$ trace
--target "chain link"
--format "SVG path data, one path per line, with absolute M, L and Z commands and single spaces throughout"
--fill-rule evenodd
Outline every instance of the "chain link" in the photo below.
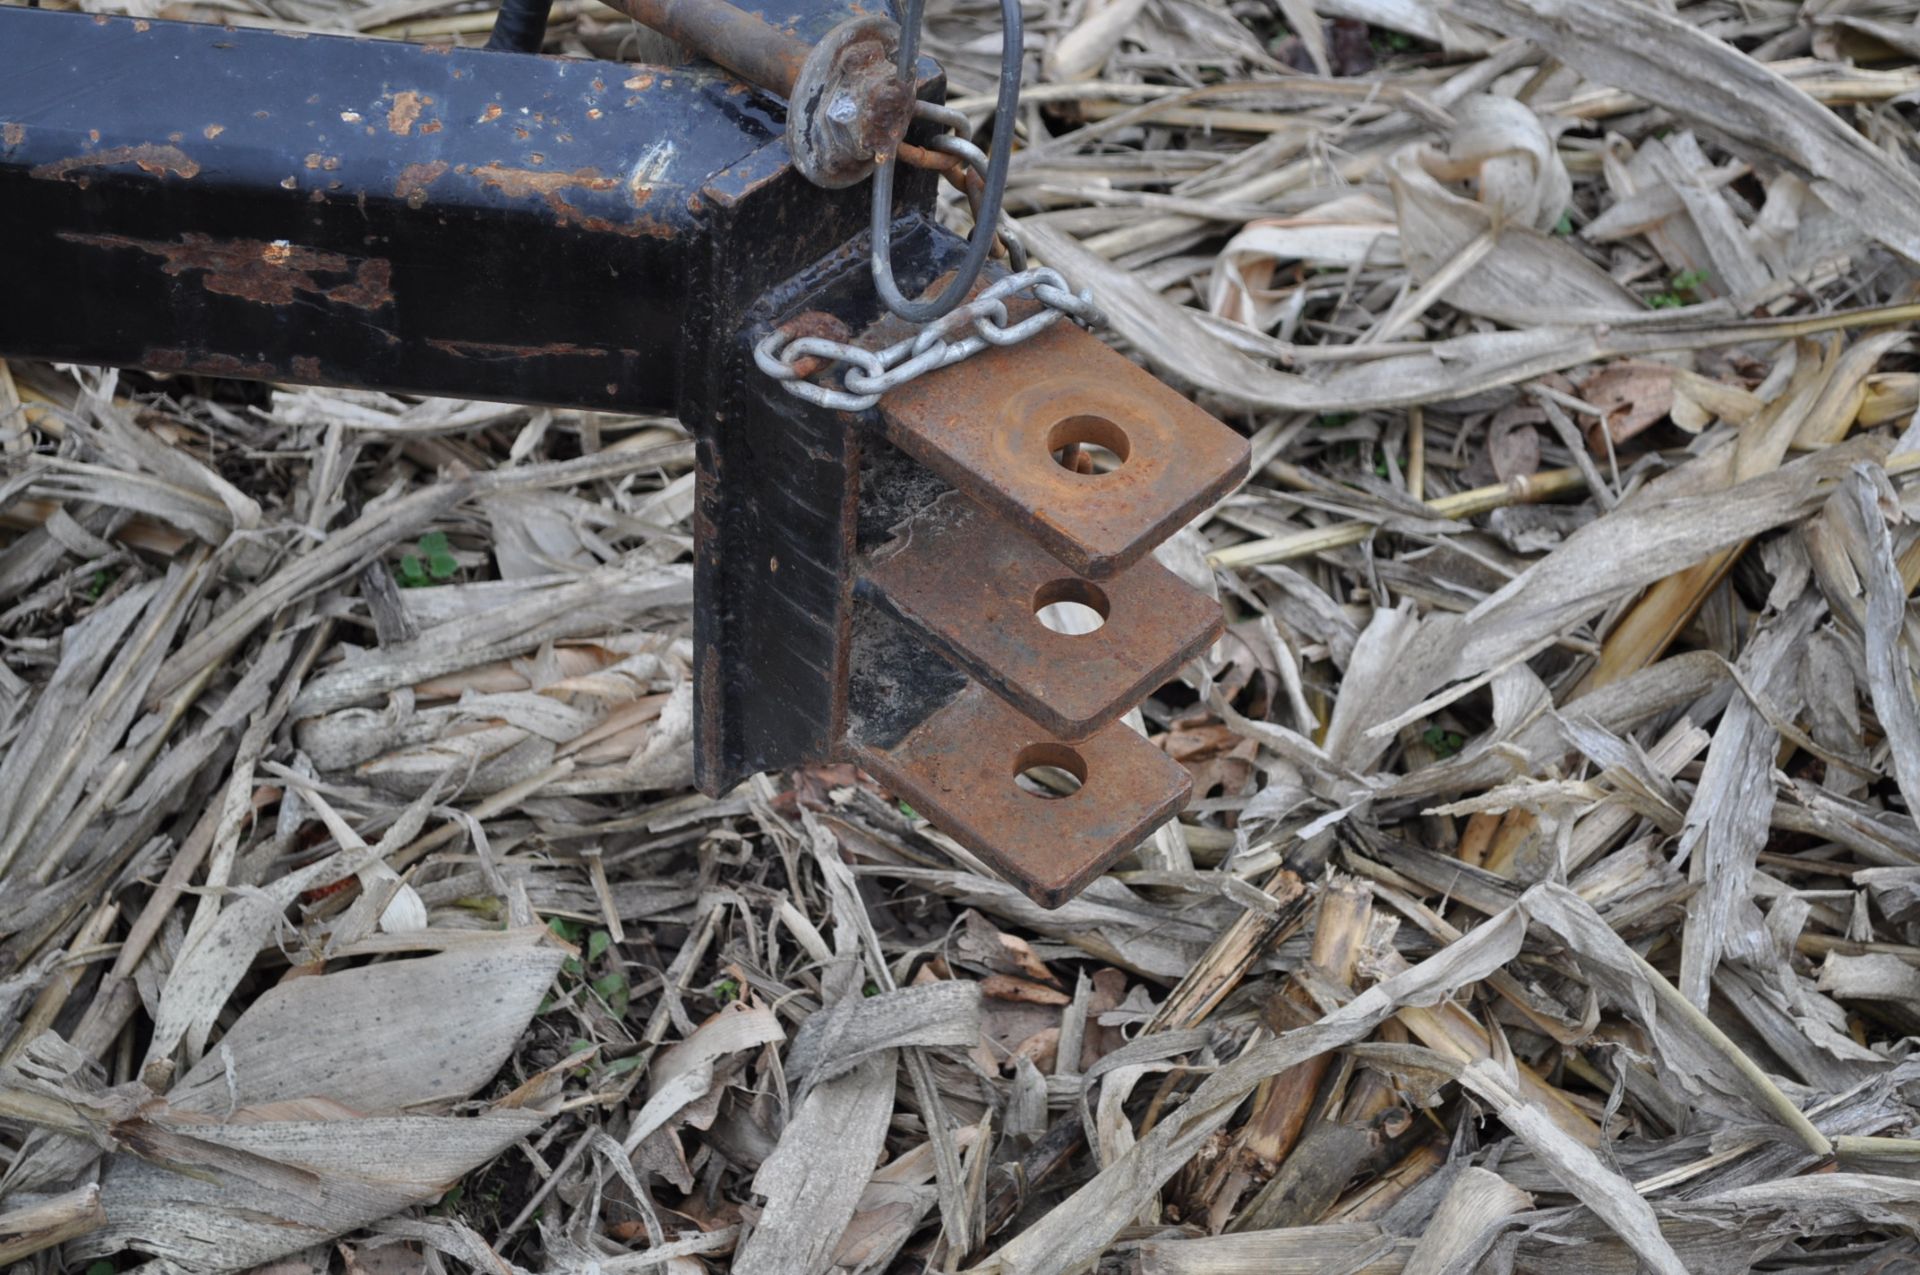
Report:
M 1012 346 L 1033 337 L 1065 316 L 1090 327 L 1102 319 L 1089 291 L 1074 292 L 1063 276 L 1049 267 L 1036 267 L 1003 277 L 970 301 L 925 326 L 913 336 L 877 351 L 821 337 L 794 337 L 775 329 L 753 349 L 756 364 L 795 396 L 829 409 L 860 411 L 875 407 L 884 393 L 927 372 L 956 364 L 991 346 Z M 803 379 L 796 364 L 812 358 L 847 365 L 840 388 Z M 1029 289 L 1045 308 L 1011 324 L 1006 299 Z
M 928 150 L 960 157 L 984 179 L 990 158 L 973 142 L 968 134 L 957 133 L 938 136 L 929 143 Z M 1015 234 L 1010 218 L 1002 218 L 997 237 L 1006 250 L 1005 254 L 1013 273 L 1024 272 L 1027 267 L 1027 254 L 1024 244 Z M 966 197 L 973 215 L 977 218 L 981 212 L 982 202 L 977 189 L 962 185 L 962 192 Z
M 827 408 L 860 412 L 875 406 L 885 392 L 928 372 L 958 363 L 991 346 L 1010 346 L 1031 338 L 1065 316 L 1089 328 L 1104 321 L 1088 290 L 1075 293 L 1062 275 L 1048 267 L 1028 268 L 1027 252 L 1008 219 L 1001 216 L 997 230 L 1012 272 L 967 302 L 923 326 L 916 335 L 878 351 L 822 337 L 791 337 L 777 329 L 755 346 L 755 363 L 795 396 Z M 990 159 L 971 139 L 971 123 L 963 113 L 935 103 L 916 102 L 915 115 L 950 131 L 930 140 L 926 149 L 958 157 L 986 180 Z M 799 373 L 799 363 L 819 360 L 830 367 L 846 365 L 839 388 L 807 379 Z M 1029 289 L 1045 308 L 1010 325 L 1006 299 Z M 976 193 L 963 187 L 977 220 L 983 206 Z

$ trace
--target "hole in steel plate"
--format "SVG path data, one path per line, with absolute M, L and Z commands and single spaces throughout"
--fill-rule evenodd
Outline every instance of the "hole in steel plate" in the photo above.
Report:
M 1055 423 L 1048 432 L 1047 447 L 1056 463 L 1073 472 L 1086 475 L 1100 474 L 1120 468 L 1129 458 L 1130 444 L 1127 434 L 1118 424 L 1104 417 L 1092 415 L 1075 415 Z
M 1092 583 L 1074 578 L 1065 578 L 1044 583 L 1035 592 L 1033 603 L 1035 616 L 1042 625 L 1053 632 L 1068 636 L 1089 634 L 1101 628 L 1110 616 L 1110 606 L 1104 591 Z
M 1019 788 L 1030 795 L 1045 799 L 1057 799 L 1074 795 L 1086 781 L 1087 770 L 1084 760 L 1074 749 L 1064 744 L 1048 742 L 1029 745 L 1021 750 L 1016 759 L 1014 781 Z

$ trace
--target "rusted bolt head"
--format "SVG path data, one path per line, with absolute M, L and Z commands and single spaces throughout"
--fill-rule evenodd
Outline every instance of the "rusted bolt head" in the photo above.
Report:
M 791 341 L 805 337 L 819 337 L 843 343 L 850 341 L 851 333 L 847 324 L 837 317 L 822 311 L 805 311 L 779 326 L 779 330 Z M 792 366 L 801 379 L 809 379 L 828 366 L 829 360 L 814 355 L 798 359 Z
M 912 119 L 913 92 L 898 79 L 895 64 L 899 46 L 899 28 L 889 19 L 869 15 L 837 25 L 813 48 L 797 78 L 788 104 L 787 143 L 796 167 L 810 182 L 829 188 L 849 187 L 871 174 L 876 159 L 894 153 Z

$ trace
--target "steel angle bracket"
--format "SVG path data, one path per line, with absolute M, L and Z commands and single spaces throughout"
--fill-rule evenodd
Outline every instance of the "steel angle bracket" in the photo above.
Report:
M 1245 479 L 1248 441 L 1078 327 L 1061 321 L 1026 343 L 989 350 L 889 392 L 877 408 L 886 445 L 946 487 L 896 524 L 860 557 L 848 753 L 1045 907 L 1062 903 L 1184 806 L 1192 784 L 1185 770 L 1118 719 L 1220 635 L 1220 606 L 1157 563 L 1150 551 Z M 895 690 L 865 662 L 887 667 L 904 643 L 922 644 L 952 670 L 910 727 L 872 704 Z M 1099 623 L 1091 632 L 1057 632 L 1040 614 L 1061 601 L 1077 603 Z M 1065 793 L 1017 780 L 1038 766 L 1066 773 Z

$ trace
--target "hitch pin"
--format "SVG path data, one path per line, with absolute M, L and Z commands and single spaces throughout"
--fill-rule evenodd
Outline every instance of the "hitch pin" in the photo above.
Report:
M 912 120 L 914 89 L 900 80 L 895 66 L 901 31 L 889 18 L 861 16 L 835 26 L 817 45 L 809 45 L 751 13 L 723 0 L 606 0 L 613 7 L 747 81 L 788 101 L 787 140 L 796 168 L 809 180 L 828 189 L 851 186 L 871 174 L 876 163 L 894 154 Z

